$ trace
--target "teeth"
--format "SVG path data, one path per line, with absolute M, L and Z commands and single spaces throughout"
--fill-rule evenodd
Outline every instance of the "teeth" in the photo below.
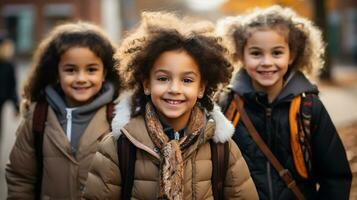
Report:
M 165 100 L 170 104 L 177 104 L 181 103 L 181 101 L 173 100 Z

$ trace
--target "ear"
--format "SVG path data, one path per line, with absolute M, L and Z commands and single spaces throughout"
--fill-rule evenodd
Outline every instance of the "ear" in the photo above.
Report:
M 146 78 L 143 82 L 143 87 L 145 95 L 150 95 L 151 91 L 150 93 L 150 81 L 147 79 Z
M 199 99 L 203 98 L 205 90 L 206 85 L 207 84 L 202 82 L 199 89 L 198 96 Z

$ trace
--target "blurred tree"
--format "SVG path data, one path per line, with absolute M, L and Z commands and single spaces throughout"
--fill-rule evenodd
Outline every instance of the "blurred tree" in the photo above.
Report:
M 313 0 L 314 6 L 314 14 L 315 12 L 314 18 L 315 24 L 321 29 L 323 36 L 324 41 L 327 42 L 328 34 L 327 20 L 326 11 L 325 0 Z M 331 62 L 329 48 L 326 48 L 325 59 L 325 66 L 321 69 L 320 79 L 328 81 L 332 81 L 331 67 L 332 69 Z

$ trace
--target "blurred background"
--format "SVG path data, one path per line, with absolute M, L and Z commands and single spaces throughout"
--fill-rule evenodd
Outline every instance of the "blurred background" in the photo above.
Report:
M 39 42 L 53 27 L 60 23 L 79 20 L 88 21 L 100 25 L 115 42 L 119 43 L 125 33 L 137 24 L 141 11 L 155 11 L 162 10 L 173 11 L 183 15 L 187 15 L 201 19 L 207 19 L 214 22 L 219 18 L 230 15 L 236 15 L 258 6 L 265 7 L 276 4 L 293 8 L 298 13 L 314 21 L 323 31 L 327 47 L 326 65 L 317 83 L 321 92 L 320 96 L 328 110 L 335 124 L 344 143 L 354 176 L 353 184 L 350 199 L 357 199 L 357 94 L 357 1 L 353 0 L 258 0 L 252 1 L 242 0 L 118 0 L 0 0 L 0 34 L 6 34 L 14 42 L 15 54 L 12 59 L 15 63 L 15 68 L 17 83 L 17 90 L 20 97 L 22 83 L 27 77 L 28 71 L 31 65 L 31 57 Z M 0 137 L 0 199 L 5 199 L 7 191 L 5 180 L 5 165 L 8 160 L 8 155 L 15 140 L 15 132 L 20 120 L 13 107 L 6 103 L 1 114 L 2 123 Z

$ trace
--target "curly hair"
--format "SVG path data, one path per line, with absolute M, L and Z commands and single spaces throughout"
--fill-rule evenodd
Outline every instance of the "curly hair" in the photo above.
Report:
M 214 27 L 212 23 L 203 21 L 195 23 L 186 19 L 180 20 L 175 14 L 163 12 L 143 12 L 140 25 L 122 41 L 117 56 L 120 61 L 121 72 L 126 79 L 126 83 L 128 87 L 134 90 L 132 101 L 133 106 L 132 115 L 142 114 L 144 106 L 147 102 L 148 98 L 144 93 L 142 84 L 144 80 L 149 78 L 150 71 L 156 59 L 164 52 L 174 50 L 184 50 L 198 63 L 203 83 L 206 83 L 205 92 L 203 97 L 198 101 L 209 111 L 213 109 L 213 96 L 219 87 L 228 84 L 232 74 L 233 68 L 227 57 L 228 53 L 227 49 L 221 44 L 222 39 L 214 35 Z
M 295 59 L 289 67 L 291 69 L 298 70 L 308 75 L 315 76 L 319 69 L 323 67 L 324 63 L 324 59 L 325 45 L 322 39 L 321 31 L 313 25 L 311 21 L 302 17 L 297 15 L 292 9 L 275 5 L 264 9 L 258 8 L 240 16 L 234 17 L 228 17 L 217 22 L 217 29 L 218 35 L 223 35 L 226 45 L 232 53 L 231 57 L 233 61 L 237 63 L 238 68 L 243 66 L 242 60 L 245 46 L 252 32 L 257 30 L 274 29 L 285 31 L 290 50 Z
M 122 80 L 121 80 L 116 66 L 118 62 L 114 57 L 116 48 L 105 33 L 97 26 L 89 23 L 81 22 L 77 22 L 75 23 L 68 23 L 60 25 L 54 28 L 45 39 L 41 42 L 34 55 L 32 67 L 32 71 L 24 86 L 23 94 L 22 95 L 25 100 L 31 102 L 36 102 L 45 98 L 44 90 L 47 85 L 51 84 L 55 85 L 58 81 L 58 66 L 61 56 L 69 49 L 73 47 L 87 47 L 97 56 L 102 60 L 106 75 L 105 79 L 113 84 L 115 90 L 113 98 L 116 98 L 122 88 Z

